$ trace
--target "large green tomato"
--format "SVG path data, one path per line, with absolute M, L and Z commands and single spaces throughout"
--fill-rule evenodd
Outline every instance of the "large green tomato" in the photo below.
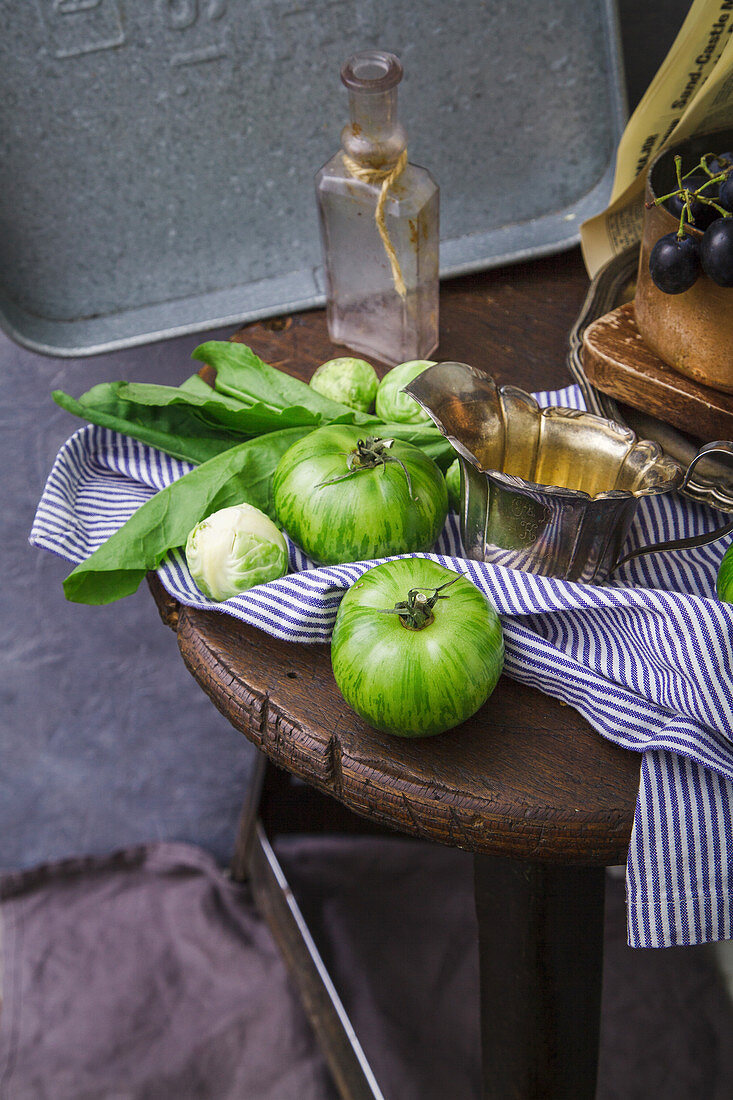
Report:
M 281 458 L 274 475 L 274 504 L 280 524 L 311 559 L 322 564 L 334 564 L 431 549 L 442 529 L 447 515 L 447 494 L 443 476 L 435 462 L 414 445 L 399 441 L 364 439 L 363 430 L 347 425 L 327 425 L 312 432 L 291 446 Z
M 488 600 L 470 580 L 428 559 L 403 558 L 370 568 L 346 593 L 338 611 L 330 649 L 335 680 L 347 703 L 370 725 L 385 732 L 404 737 L 423 737 L 437 734 L 458 725 L 474 714 L 494 690 L 504 663 L 504 641 L 499 616 Z M 403 605 L 402 613 L 393 613 L 396 604 Z
M 720 601 L 733 603 L 733 543 L 731 543 L 728 548 L 721 562 L 717 577 L 717 594 Z

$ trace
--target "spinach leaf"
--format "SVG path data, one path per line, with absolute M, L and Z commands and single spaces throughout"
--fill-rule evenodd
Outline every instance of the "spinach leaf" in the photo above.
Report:
M 178 389 L 185 392 L 189 392 L 209 397 L 214 393 L 214 389 L 196 372 L 179 385 Z
M 289 427 L 304 426 L 316 426 L 321 423 L 321 416 L 302 406 L 290 406 L 276 410 L 260 402 L 248 406 L 227 396 L 209 389 L 207 393 L 199 393 L 161 385 L 119 382 L 112 384 L 118 399 L 149 408 L 163 408 L 173 411 L 175 406 L 179 406 L 194 418 L 199 418 L 201 422 L 215 428 L 225 428 L 246 438 Z
M 124 433 L 180 458 L 200 463 L 249 438 L 290 427 L 319 425 L 319 418 L 307 409 L 295 407 L 275 411 L 261 404 L 248 407 L 207 387 L 208 393 L 201 394 L 172 387 L 119 381 L 97 385 L 77 400 L 60 391 L 54 391 L 53 398 L 62 407 L 86 420 Z
M 411 443 L 419 448 L 436 462 L 444 473 L 456 457 L 456 453 L 451 445 L 434 425 L 420 425 L 400 423 L 380 423 L 374 429 L 375 433 L 383 438 L 392 438 Z
M 304 406 L 319 415 L 320 423 L 349 423 L 364 427 L 366 433 L 408 441 L 422 448 L 445 470 L 455 456 L 453 449 L 433 424 L 386 424 L 376 416 L 362 413 L 319 394 L 305 383 L 264 362 L 246 345 L 234 342 L 210 341 L 197 347 L 192 354 L 193 358 L 208 364 L 216 371 L 215 387 L 217 391 L 246 402 L 260 401 L 272 407 L 278 407 L 285 411 L 290 407 Z
M 367 425 L 380 422 L 378 418 L 358 411 L 321 395 L 304 382 L 264 362 L 247 345 L 226 341 L 209 341 L 195 348 L 192 357 L 211 366 L 216 372 L 215 389 L 220 392 L 249 403 L 261 402 L 273 408 L 283 409 L 292 406 L 303 406 L 320 415 L 324 423 L 329 422 L 351 423 Z
M 242 441 L 242 435 L 221 427 L 211 427 L 198 418 L 177 410 L 172 414 L 148 409 L 142 414 L 129 402 L 120 401 L 105 383 L 89 391 L 78 401 L 62 391 L 53 391 L 53 400 L 67 411 L 87 421 L 128 435 L 178 458 L 197 463 L 205 462 Z
M 138 509 L 122 527 L 66 577 L 63 587 L 68 600 L 88 604 L 107 604 L 135 592 L 148 571 L 157 567 L 170 549 L 184 545 L 189 532 L 197 522 L 221 508 L 241 502 L 249 503 L 267 513 L 276 522 L 272 497 L 272 482 L 275 468 L 284 451 L 311 429 L 307 428 L 293 428 L 271 433 L 231 448 L 225 453 L 206 461 L 155 495 Z
M 121 381 L 96 385 L 77 400 L 62 391 L 54 391 L 53 398 L 64 409 L 88 421 L 129 435 L 176 457 L 200 463 L 246 439 L 270 432 L 298 426 L 316 427 L 325 422 L 355 423 L 362 414 L 320 396 L 300 382 L 291 396 L 305 398 L 305 403 L 279 405 L 242 395 L 241 400 L 215 390 L 196 375 L 179 387 Z M 265 377 L 265 384 L 258 388 L 264 393 L 271 393 Z M 277 400 L 285 400 L 288 382 L 281 385 L 285 395 Z M 322 410 L 324 403 L 330 407 L 328 417 Z

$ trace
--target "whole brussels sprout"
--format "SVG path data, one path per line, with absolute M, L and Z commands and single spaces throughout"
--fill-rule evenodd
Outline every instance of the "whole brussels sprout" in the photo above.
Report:
M 434 365 L 434 361 L 420 360 L 413 360 L 402 363 L 388 372 L 380 382 L 376 397 L 376 413 L 383 421 L 390 422 L 422 424 L 432 423 L 431 418 L 410 395 L 400 392 L 405 386 L 430 366 Z
M 185 550 L 186 561 L 195 583 L 204 595 L 217 601 L 223 601 L 248 589 L 283 576 L 288 568 L 288 553 L 285 538 L 269 517 L 253 506 L 244 503 L 221 509 L 198 523 L 188 535 Z
M 310 386 L 321 395 L 363 412 L 369 412 L 373 404 L 379 383 L 377 375 L 373 367 L 365 360 L 349 357 L 340 357 L 328 361 L 319 366 L 310 380 Z

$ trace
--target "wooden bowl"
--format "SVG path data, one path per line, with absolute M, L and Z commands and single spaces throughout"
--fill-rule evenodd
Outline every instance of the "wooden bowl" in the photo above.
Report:
M 674 295 L 663 294 L 653 283 L 649 273 L 649 255 L 660 236 L 677 231 L 679 220 L 662 205 L 645 209 L 643 235 L 634 308 L 637 326 L 644 341 L 662 360 L 679 373 L 720 391 L 733 394 L 733 288 L 721 288 L 702 273 L 690 290 Z M 661 154 L 652 162 L 647 176 L 645 200 L 651 204 L 657 196 L 667 194 L 676 188 L 674 157 L 678 152 L 682 157 L 683 172 L 689 171 L 705 153 L 721 153 L 733 148 L 733 129 L 694 137 Z M 692 227 L 692 235 L 700 239 L 702 234 Z

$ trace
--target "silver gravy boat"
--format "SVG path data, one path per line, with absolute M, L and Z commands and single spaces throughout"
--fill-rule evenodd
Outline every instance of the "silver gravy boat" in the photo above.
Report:
M 470 558 L 571 581 L 600 582 L 619 565 L 640 554 L 704 544 L 732 530 L 733 522 L 706 535 L 649 545 L 618 559 L 641 497 L 683 488 L 699 460 L 718 452 L 733 457 L 733 443 L 721 441 L 703 446 L 685 472 L 652 441 L 638 439 L 631 430 L 593 414 L 560 407 L 540 408 L 531 395 L 513 386 L 498 387 L 490 377 L 463 363 L 441 362 L 427 369 L 404 388 L 422 407 L 459 454 L 461 471 L 461 531 L 465 551 Z

